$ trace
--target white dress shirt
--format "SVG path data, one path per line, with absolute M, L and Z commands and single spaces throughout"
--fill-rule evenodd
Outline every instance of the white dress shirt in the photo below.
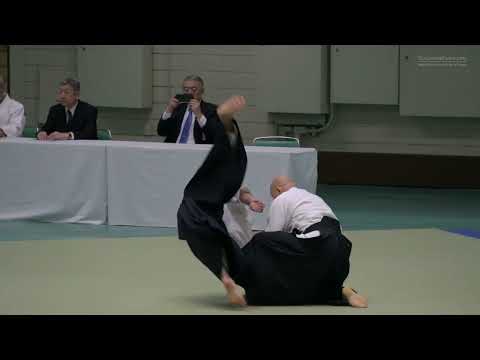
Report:
M 307 191 L 293 186 L 292 188 L 276 197 L 271 204 L 267 226 L 265 231 L 285 231 L 291 233 L 295 229 L 303 232 L 310 226 L 321 221 L 324 216 L 338 220 L 330 207 L 326 204 L 322 198 Z
M 190 144 L 195 144 L 194 133 L 194 122 L 197 121 L 202 129 L 205 126 L 207 121 L 206 117 L 203 114 L 200 119 L 197 119 L 194 113 L 192 111 L 192 121 L 189 132 L 187 143 Z M 183 118 L 181 127 L 180 132 L 177 138 L 176 143 L 179 143 L 180 138 L 187 118 L 190 110 L 188 106 Z M 172 114 L 173 113 L 169 113 L 165 112 L 162 115 L 161 120 L 166 120 L 170 118 Z
M 25 125 L 26 120 L 24 113 L 24 106 L 20 103 L 12 99 L 7 95 L 0 104 L 0 127 L 7 136 L 8 137 L 16 137 L 21 136 Z

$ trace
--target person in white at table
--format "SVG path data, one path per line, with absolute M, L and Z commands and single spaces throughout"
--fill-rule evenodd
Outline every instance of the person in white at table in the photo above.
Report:
M 16 137 L 21 136 L 26 122 L 23 105 L 17 101 L 9 97 L 7 90 L 7 83 L 0 75 L 0 138 L 5 137 Z

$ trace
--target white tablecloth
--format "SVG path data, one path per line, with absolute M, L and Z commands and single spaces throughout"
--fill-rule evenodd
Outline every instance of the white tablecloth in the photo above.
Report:
M 130 225 L 176 227 L 177 222 L 176 213 L 181 200 L 185 186 L 206 157 L 211 145 L 198 145 L 134 142 L 109 142 L 107 149 L 108 185 L 108 223 L 112 225 Z M 266 211 L 271 202 L 269 187 L 273 177 L 279 175 L 291 176 L 299 186 L 315 193 L 317 181 L 317 151 L 312 148 L 283 148 L 247 146 L 248 166 L 245 180 L 245 184 L 252 190 L 253 194 L 267 205 Z M 263 229 L 266 223 L 267 211 L 254 217 L 254 229 Z
M 206 157 L 211 145 L 185 145 L 148 142 L 100 141 L 85 140 L 46 142 L 22 138 L 7 138 L 0 141 L 0 220 L 28 219 L 53 222 L 68 222 L 98 224 L 107 222 L 112 225 L 125 225 L 175 227 L 177 223 L 176 214 L 185 186 Z M 247 146 L 248 164 L 245 183 L 259 199 L 269 206 L 271 202 L 269 187 L 273 176 L 284 175 L 292 177 L 300 187 L 315 192 L 317 181 L 317 154 L 314 148 L 283 148 Z M 253 217 L 254 229 L 265 228 L 267 211 Z
M 41 142 L 34 139 L 22 138 L 1 138 L 0 143 L 0 220 L 23 220 L 28 219 L 52 222 L 67 222 L 97 224 L 106 223 L 106 196 L 107 190 L 105 143 L 100 141 L 75 141 Z

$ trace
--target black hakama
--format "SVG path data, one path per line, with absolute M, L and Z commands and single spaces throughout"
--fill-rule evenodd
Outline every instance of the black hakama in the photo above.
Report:
M 187 185 L 184 192 L 184 197 L 177 213 L 177 217 L 179 238 L 186 241 L 195 256 L 220 279 L 222 267 L 226 267 L 234 280 L 239 270 L 241 253 L 240 248 L 230 237 L 222 219 L 224 204 L 230 200 L 240 189 L 245 175 L 247 164 L 247 157 L 238 126 L 234 120 L 233 122 L 237 133 L 233 141 L 226 132 L 220 120 L 216 119 L 215 124 L 214 143 L 212 148 L 201 166 Z

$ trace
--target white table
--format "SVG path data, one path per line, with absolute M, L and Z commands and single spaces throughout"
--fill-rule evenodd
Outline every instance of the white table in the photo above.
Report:
M 112 225 L 128 225 L 176 227 L 177 221 L 176 214 L 186 185 L 206 157 L 211 145 L 197 145 L 142 142 L 120 142 L 115 141 L 107 143 L 108 192 L 108 223 Z M 269 187 L 273 177 L 279 175 L 291 176 L 299 186 L 315 193 L 317 182 L 317 151 L 312 148 L 287 148 L 246 146 L 248 162 L 245 184 L 252 190 L 253 194 L 269 206 L 271 202 Z M 266 222 L 266 213 L 254 216 L 254 229 L 264 229 Z
M 41 142 L 34 139 L 24 138 L 1 138 L 0 143 L 0 220 L 23 220 L 27 219 L 51 222 L 102 224 L 106 222 L 107 212 L 106 205 L 107 183 L 105 142 L 97 141 L 71 141 Z
M 52 222 L 65 222 L 120 225 L 177 227 L 176 213 L 186 185 L 206 157 L 211 145 L 170 144 L 151 142 L 103 141 L 83 140 L 47 142 L 21 138 L 0 139 L 0 220 L 23 220 L 28 219 Z M 245 183 L 252 191 L 254 195 L 269 206 L 271 202 L 269 187 L 273 176 L 284 175 L 292 177 L 300 187 L 315 192 L 317 181 L 317 151 L 312 148 L 283 148 L 247 146 L 248 164 Z M 254 216 L 254 229 L 263 229 L 266 223 L 266 213 Z

